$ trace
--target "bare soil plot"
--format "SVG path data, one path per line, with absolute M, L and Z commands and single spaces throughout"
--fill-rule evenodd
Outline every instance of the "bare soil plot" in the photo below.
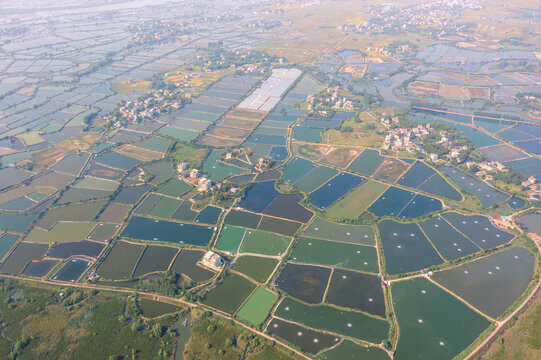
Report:
M 469 98 L 468 94 L 465 91 L 462 86 L 456 85 L 443 84 L 438 94 L 442 97 L 450 99 L 459 100 L 468 100 Z
M 315 145 L 295 143 L 294 146 L 294 152 L 303 157 L 310 160 L 316 160 L 320 159 L 323 154 L 329 149 L 329 146 L 319 145 Z
M 399 160 L 395 159 L 386 159 L 383 164 L 382 164 L 374 175 L 374 177 L 391 182 L 396 181 L 401 174 L 407 169 L 409 165 L 404 163 Z
M 481 87 L 464 87 L 464 89 L 466 93 L 471 98 L 479 98 L 489 100 L 490 98 L 490 90 L 489 88 Z
M 334 148 L 328 152 L 321 160 L 321 162 L 339 167 L 344 168 L 356 157 L 360 154 L 360 150 L 352 148 Z
M 437 83 L 431 83 L 427 82 L 415 81 L 408 85 L 408 92 L 409 92 L 413 94 L 425 96 L 437 96 L 439 93 L 441 84 Z
M 115 150 L 116 152 L 126 156 L 132 157 L 144 162 L 156 160 L 163 158 L 163 153 L 156 151 L 143 148 L 128 144 L 125 144 Z
M 363 64 L 359 64 L 355 65 L 345 65 L 341 67 L 339 71 L 342 73 L 347 73 L 351 74 L 353 78 L 359 78 L 363 77 L 366 71 L 367 67 L 367 65 Z
M 204 145 L 212 147 L 228 147 L 235 146 L 241 143 L 243 139 L 235 139 L 235 140 L 227 138 L 218 137 L 207 134 L 207 135 L 203 136 L 197 143 L 200 145 Z

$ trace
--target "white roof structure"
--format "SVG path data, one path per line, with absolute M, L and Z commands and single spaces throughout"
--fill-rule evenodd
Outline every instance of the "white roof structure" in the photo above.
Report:
M 236 108 L 253 110 L 270 111 L 280 100 L 282 96 L 302 73 L 302 71 L 295 68 L 289 69 L 274 69 L 269 77 L 250 95 L 241 102 Z

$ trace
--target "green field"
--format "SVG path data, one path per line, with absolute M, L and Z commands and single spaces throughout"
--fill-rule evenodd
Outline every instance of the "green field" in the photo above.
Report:
M 230 225 L 224 225 L 221 230 L 215 247 L 217 250 L 224 251 L 228 252 L 232 254 L 236 254 L 238 250 L 240 244 L 244 236 L 246 229 Z
M 80 188 L 98 190 L 111 191 L 115 191 L 119 187 L 119 183 L 111 180 L 107 180 L 99 178 L 93 177 L 87 177 L 82 180 L 78 182 L 73 186 L 76 188 Z
M 278 345 L 273 344 L 259 336 L 255 335 L 249 330 L 239 326 L 234 326 L 229 320 L 223 319 L 217 316 L 203 317 L 198 313 L 193 315 L 200 318 L 192 329 L 192 334 L 183 352 L 177 353 L 175 360 L 213 360 L 217 359 L 224 360 L 299 360 L 304 358 L 292 353 L 287 349 Z
M 266 283 L 269 277 L 272 273 L 278 264 L 278 260 L 271 258 L 252 256 L 243 256 L 237 257 L 232 269 L 241 273 L 261 283 Z
M 237 314 L 238 317 L 249 322 L 250 323 L 255 326 L 259 325 L 266 318 L 269 311 L 273 304 L 277 298 L 276 294 L 262 287 L 258 287 L 256 291 L 252 295 L 244 304 L 241 308 Z
M 59 221 L 89 221 L 93 220 L 101 208 L 105 207 L 106 201 L 104 200 L 87 202 L 80 204 L 76 204 L 59 207 L 50 208 L 40 220 L 38 226 L 45 229 L 49 229 L 55 225 Z
M 207 305 L 223 311 L 230 314 L 234 314 L 256 287 L 253 283 L 239 275 L 229 274 L 221 284 L 207 293 L 203 303 Z
M 368 179 L 336 203 L 326 210 L 326 213 L 329 217 L 339 219 L 356 219 L 387 189 L 387 185 Z
M 541 325 L 541 296 L 537 296 L 533 303 L 527 309 L 524 313 L 518 316 L 518 320 L 513 319 L 510 323 L 510 327 L 490 346 L 483 359 L 490 360 L 505 360 L 509 359 L 518 360 L 524 360 L 537 359 L 541 358 L 541 338 L 539 335 L 539 329 Z
M 149 215 L 164 218 L 171 218 L 176 209 L 178 208 L 182 201 L 177 199 L 166 197 L 162 197 L 152 208 L 148 213 Z
M 163 153 L 166 152 L 170 145 L 171 145 L 171 141 L 163 138 L 157 137 L 152 136 L 140 141 L 133 144 L 135 146 Z
M 168 125 L 162 128 L 158 131 L 158 133 L 169 136 L 175 138 L 180 141 L 189 142 L 193 140 L 198 137 L 200 133 L 196 131 L 193 131 L 176 128 Z
M 189 191 L 193 186 L 181 180 L 177 179 L 173 179 L 158 189 L 156 192 L 163 195 L 174 197 L 179 197 Z
M 37 243 L 50 243 L 55 242 L 60 243 L 84 240 L 87 235 L 89 234 L 96 224 L 96 222 L 58 222 L 51 230 L 47 231 L 39 228 L 35 228 L 29 233 L 25 239 L 25 241 Z
M 336 267 L 373 273 L 379 273 L 377 252 L 376 248 L 367 246 L 315 239 L 302 237 L 298 240 L 292 253 L 290 259 L 295 262 L 307 263 L 332 266 Z
M 70 359 L 90 360 L 99 359 L 132 359 L 132 354 L 136 354 L 135 359 L 156 359 L 156 354 L 161 353 L 172 355 L 175 333 L 165 331 L 165 327 L 159 332 L 152 332 L 153 323 L 145 323 L 142 318 L 133 311 L 135 304 L 124 295 L 117 295 L 113 293 L 84 291 L 40 284 L 34 286 L 21 282 L 0 280 L 0 310 L 4 327 L 0 341 L 0 358 L 25 360 L 38 359 L 43 360 Z M 16 351 L 11 349 L 17 343 Z M 165 324 L 157 322 L 161 326 Z M 63 292 L 63 296 L 58 295 Z
M 240 253 L 245 253 L 266 255 L 273 256 L 281 256 L 287 249 L 291 240 L 290 238 L 269 232 L 256 230 L 248 230 L 245 235 L 240 249 Z

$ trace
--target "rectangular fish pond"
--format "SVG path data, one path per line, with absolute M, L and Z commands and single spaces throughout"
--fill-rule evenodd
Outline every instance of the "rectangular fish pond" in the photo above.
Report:
M 149 218 L 139 217 L 133 217 L 129 222 L 127 227 L 124 230 L 121 235 L 123 237 L 141 240 L 154 241 L 159 241 L 182 244 L 202 246 L 208 245 L 215 229 L 213 226 L 207 226 L 167 221 L 157 220 Z

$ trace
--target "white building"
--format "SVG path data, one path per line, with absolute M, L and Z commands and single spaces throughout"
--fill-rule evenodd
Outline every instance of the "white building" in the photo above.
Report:
M 214 268 L 212 269 L 217 269 L 221 268 L 224 264 L 224 262 L 221 256 L 211 251 L 207 251 L 201 260 L 201 264 L 207 267 Z

